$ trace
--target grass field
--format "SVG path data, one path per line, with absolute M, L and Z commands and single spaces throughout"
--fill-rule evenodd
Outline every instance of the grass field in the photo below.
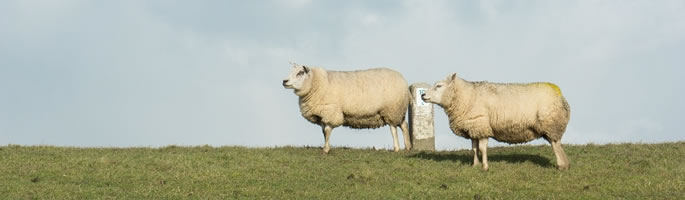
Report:
M 329 155 L 320 155 L 318 147 L 247 148 L 243 147 L 182 147 L 172 146 L 161 148 L 89 148 L 0 146 L 0 199 L 183 199 L 187 198 L 208 199 L 341 199 L 588 199 L 685 199 L 685 142 L 654 144 L 566 145 L 565 149 L 571 163 L 570 171 L 555 170 L 553 150 L 548 146 L 519 146 L 489 148 L 490 172 L 485 172 L 471 166 L 472 153 L 468 150 L 436 152 L 405 152 L 395 153 L 384 150 L 333 148 Z

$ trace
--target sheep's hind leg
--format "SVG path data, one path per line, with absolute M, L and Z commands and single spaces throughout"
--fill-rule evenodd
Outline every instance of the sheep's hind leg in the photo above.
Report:
M 399 152 L 399 144 L 397 132 L 397 128 L 394 126 L 389 124 L 391 132 L 393 138 L 394 152 Z
M 404 120 L 401 125 L 402 133 L 404 137 L 405 148 L 407 151 L 411 150 L 412 146 L 410 139 L 409 131 L 408 129 L 408 125 L 406 121 L 407 120 Z
M 482 155 L 482 161 L 483 165 L 482 168 L 484 171 L 488 171 L 489 167 L 488 165 L 487 154 L 487 150 L 488 138 L 482 138 L 480 139 L 479 140 L 479 150 L 481 151 Z
M 557 168 L 561 170 L 565 170 L 569 168 L 569 162 L 565 153 L 561 145 L 560 141 L 550 141 L 551 144 L 553 148 L 557 162 Z
M 478 157 L 478 143 L 479 143 L 477 139 L 471 139 L 472 141 L 472 149 L 474 154 L 473 159 L 473 165 L 474 167 L 479 165 L 481 164 Z
M 329 143 L 331 133 L 333 128 L 329 125 L 322 125 L 322 129 L 325 140 L 325 143 L 321 153 L 323 154 L 327 154 L 330 150 L 330 141 Z

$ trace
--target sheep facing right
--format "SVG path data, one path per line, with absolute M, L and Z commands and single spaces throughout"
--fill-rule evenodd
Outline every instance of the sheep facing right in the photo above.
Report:
M 563 96 L 558 86 L 547 82 L 522 84 L 506 83 L 470 82 L 459 78 L 455 72 L 443 80 L 438 82 L 422 95 L 422 99 L 427 102 L 436 104 L 442 107 L 448 116 L 450 128 L 455 134 L 472 140 L 472 149 L 474 153 L 474 166 L 479 165 L 478 152 L 482 153 L 482 169 L 488 171 L 487 150 L 488 138 L 493 138 L 498 141 L 511 144 L 528 142 L 541 137 L 550 143 L 555 153 L 558 169 L 569 169 L 569 161 L 561 146 L 561 140 L 570 118 L 570 109 L 569 105 Z

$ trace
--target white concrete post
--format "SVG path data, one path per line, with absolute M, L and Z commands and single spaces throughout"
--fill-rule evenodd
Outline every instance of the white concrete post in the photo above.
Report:
M 409 107 L 409 126 L 412 146 L 412 150 L 427 151 L 435 151 L 434 128 L 434 111 L 433 104 L 425 102 L 421 99 L 421 95 L 425 93 L 426 90 L 430 88 L 430 85 L 426 83 L 417 83 L 410 85 L 410 91 L 412 96 L 412 100 Z

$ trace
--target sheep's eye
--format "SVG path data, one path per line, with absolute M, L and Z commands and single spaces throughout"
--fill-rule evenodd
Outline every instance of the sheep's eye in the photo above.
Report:
M 436 85 L 436 88 L 441 88 L 443 86 L 441 85 Z
M 300 76 L 304 74 L 306 72 L 302 71 L 299 71 L 296 76 Z

